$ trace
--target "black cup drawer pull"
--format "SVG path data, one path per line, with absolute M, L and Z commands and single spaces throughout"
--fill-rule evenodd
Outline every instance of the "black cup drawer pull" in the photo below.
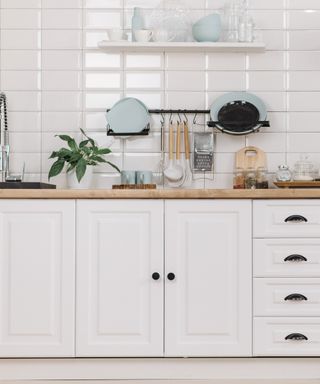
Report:
M 301 255 L 297 254 L 293 254 L 288 256 L 283 260 L 286 262 L 306 262 L 308 261 L 307 258 Z
M 167 277 L 169 281 L 171 281 L 175 280 L 175 276 L 176 277 L 174 273 L 168 273 Z
M 158 272 L 154 272 L 152 275 L 152 279 L 156 281 L 160 279 L 161 276 L 160 275 Z
M 290 222 L 293 223 L 297 223 L 308 222 L 308 221 L 304 216 L 298 215 L 292 215 L 288 217 L 285 220 L 286 223 Z
M 295 294 L 291 294 L 287 296 L 286 296 L 284 300 L 287 301 L 306 301 L 308 300 L 307 297 L 302 294 L 293 293 Z
M 285 337 L 285 340 L 293 340 L 297 341 L 304 340 L 309 340 L 307 339 L 309 338 L 304 335 L 300 333 L 292 333 Z

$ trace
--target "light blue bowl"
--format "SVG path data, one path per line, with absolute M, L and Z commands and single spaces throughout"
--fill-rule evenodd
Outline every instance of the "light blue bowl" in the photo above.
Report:
M 222 27 L 221 18 L 219 14 L 214 13 L 202 18 L 195 23 L 192 28 L 193 36 L 196 41 L 201 42 L 217 42 L 220 38 Z

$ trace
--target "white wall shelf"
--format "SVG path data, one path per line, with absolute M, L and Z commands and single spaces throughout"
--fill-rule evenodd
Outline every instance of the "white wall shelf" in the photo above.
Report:
M 98 43 L 98 47 L 106 51 L 115 51 L 138 52 L 153 51 L 176 52 L 193 52 L 197 51 L 216 52 L 261 52 L 265 51 L 265 44 L 260 42 L 250 43 L 234 43 L 226 42 L 208 43 L 186 42 L 174 42 L 170 43 L 166 42 L 162 43 L 156 42 L 150 42 L 144 43 L 124 41 L 116 42 L 102 41 Z

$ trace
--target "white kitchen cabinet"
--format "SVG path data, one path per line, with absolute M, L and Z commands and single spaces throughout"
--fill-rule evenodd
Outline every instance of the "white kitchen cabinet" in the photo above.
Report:
M 166 201 L 165 218 L 166 257 L 165 255 L 166 279 L 165 300 L 166 304 L 165 321 L 165 356 L 250 356 L 252 352 L 252 267 L 251 244 L 252 240 L 251 227 L 251 201 L 229 200 L 181 200 L 179 201 Z
M 0 206 L 0 357 L 74 357 L 74 309 L 75 287 L 75 232 L 74 228 L 75 208 L 75 201 L 33 200 L 1 200 Z
M 84 200 L 77 203 L 78 208 L 77 219 L 78 224 L 77 233 L 77 335 L 76 352 L 77 356 L 133 356 L 163 356 L 163 350 L 163 205 L 163 201 L 139 200 Z

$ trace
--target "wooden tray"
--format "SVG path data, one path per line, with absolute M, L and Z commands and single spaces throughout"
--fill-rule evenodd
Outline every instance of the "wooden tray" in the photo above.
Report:
M 275 185 L 280 188 L 320 188 L 320 181 L 292 181 L 288 182 L 274 182 Z
M 118 185 L 114 185 L 113 184 L 112 189 L 125 190 L 129 190 L 127 189 L 133 190 L 135 189 L 140 190 L 144 189 L 148 190 L 151 189 L 155 189 L 157 188 L 156 184 L 122 184 Z

